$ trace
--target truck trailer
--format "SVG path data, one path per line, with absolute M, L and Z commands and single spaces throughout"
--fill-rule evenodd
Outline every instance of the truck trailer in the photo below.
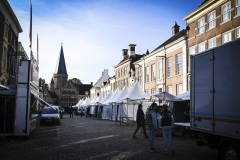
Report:
M 190 94 L 191 98 L 190 105 L 190 112 L 191 114 L 190 129 L 198 136 L 197 145 L 207 145 L 213 149 L 218 149 L 218 157 L 222 160 L 233 159 L 240 160 L 240 93 L 239 95 L 240 87 L 240 39 L 235 40 L 197 54 L 191 56 L 191 81 Z

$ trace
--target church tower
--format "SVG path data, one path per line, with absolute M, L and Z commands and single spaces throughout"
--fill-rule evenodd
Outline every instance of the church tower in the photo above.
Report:
M 53 78 L 54 84 L 54 89 L 57 94 L 58 96 L 59 94 L 62 90 L 65 84 L 67 83 L 68 77 L 66 66 L 64 55 L 63 48 L 62 44 L 61 47 L 60 53 L 55 70 Z

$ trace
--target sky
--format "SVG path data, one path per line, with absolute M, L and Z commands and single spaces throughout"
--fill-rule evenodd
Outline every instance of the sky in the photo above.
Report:
M 182 19 L 193 12 L 205 0 L 113 0 L 31 0 L 32 4 L 32 50 L 36 59 L 37 55 L 37 34 L 39 45 L 39 78 L 45 79 L 46 83 L 50 83 L 55 70 L 62 45 L 64 53 L 68 76 L 69 79 L 74 78 L 80 79 L 83 84 L 95 84 L 101 76 L 104 69 L 107 69 L 110 77 L 114 76 L 114 68 L 122 59 L 122 49 L 128 49 L 130 44 L 136 44 L 136 54 L 145 54 L 147 50 L 152 51 L 172 36 L 172 28 L 176 21 L 182 31 L 186 26 L 186 22 Z M 30 58 L 29 38 L 30 22 L 30 0 L 8 0 L 21 25 L 23 32 L 19 34 L 19 40 Z

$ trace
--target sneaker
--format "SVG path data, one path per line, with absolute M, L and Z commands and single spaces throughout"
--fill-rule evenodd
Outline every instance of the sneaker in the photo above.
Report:
M 169 150 L 168 153 L 170 154 L 174 154 L 174 150 Z
M 133 137 L 134 139 L 138 139 L 137 138 L 134 134 Z
M 167 150 L 163 150 L 162 153 L 167 154 L 169 152 Z
M 150 154 L 151 153 L 158 152 L 155 148 L 151 148 L 153 149 L 149 149 Z

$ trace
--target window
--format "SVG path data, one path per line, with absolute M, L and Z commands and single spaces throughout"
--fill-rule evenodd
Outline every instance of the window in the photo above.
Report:
M 121 76 L 123 76 L 123 69 L 121 69 Z
M 202 18 L 198 20 L 198 34 L 201 34 L 205 32 L 205 26 L 204 28 L 205 19 L 203 16 Z
M 159 92 L 162 92 L 162 88 L 159 88 Z
M 178 54 L 176 56 L 176 74 L 178 75 L 182 74 L 182 53 Z
M 118 76 L 120 79 L 120 69 L 118 72 Z
M 239 16 L 240 14 L 240 0 L 236 0 L 236 15 Z
M 191 46 L 190 48 L 189 46 L 189 55 L 194 55 L 196 52 L 196 48 L 195 50 L 196 47 L 195 46 Z
M 9 27 L 7 23 L 5 23 L 5 25 L 4 29 L 5 27 L 4 32 L 4 36 L 7 40 L 8 38 L 8 29 Z
M 240 38 L 240 28 L 239 26 L 236 30 L 236 38 Z
M 154 94 L 155 93 L 155 89 L 151 89 L 151 94 Z
M 162 60 L 158 62 L 158 77 L 159 79 L 163 79 L 163 65 Z
M 208 49 L 215 47 L 216 47 L 216 37 L 214 37 L 208 40 Z
M 182 84 L 177 84 L 176 89 L 177 87 L 177 94 L 176 92 L 177 95 L 182 94 Z
M 124 75 L 126 75 L 126 66 L 124 69 Z
M 146 94 L 149 94 L 149 90 L 147 88 L 145 91 Z
M 151 76 L 151 81 L 155 81 L 156 79 L 155 66 L 155 64 L 152 64 L 151 67 L 151 73 L 152 71 Z
M 168 57 L 170 58 L 167 58 L 167 76 L 170 77 L 172 76 L 172 57 Z
M 171 94 L 172 94 L 172 86 L 167 86 L 167 92 Z
M 201 42 L 203 43 L 199 43 L 198 46 L 198 52 L 201 52 L 205 50 L 205 42 Z
M 145 67 L 145 75 L 146 79 L 145 80 L 147 84 L 149 81 L 149 67 Z
M 227 42 L 231 41 L 232 37 L 231 39 L 231 31 L 227 32 L 226 32 L 222 34 L 222 44 Z
M 229 21 L 231 18 L 231 3 L 230 2 L 226 4 L 221 7 L 221 12 L 222 14 L 221 13 L 222 21 L 223 23 Z
M 1 67 L 3 72 L 4 71 L 7 69 L 7 48 L 5 47 L 3 47 L 3 51 L 2 60 L 1 66 L 2 65 Z
M 213 12 L 209 13 L 207 17 L 208 27 L 209 30 L 215 28 L 216 26 L 216 11 L 211 11 Z

